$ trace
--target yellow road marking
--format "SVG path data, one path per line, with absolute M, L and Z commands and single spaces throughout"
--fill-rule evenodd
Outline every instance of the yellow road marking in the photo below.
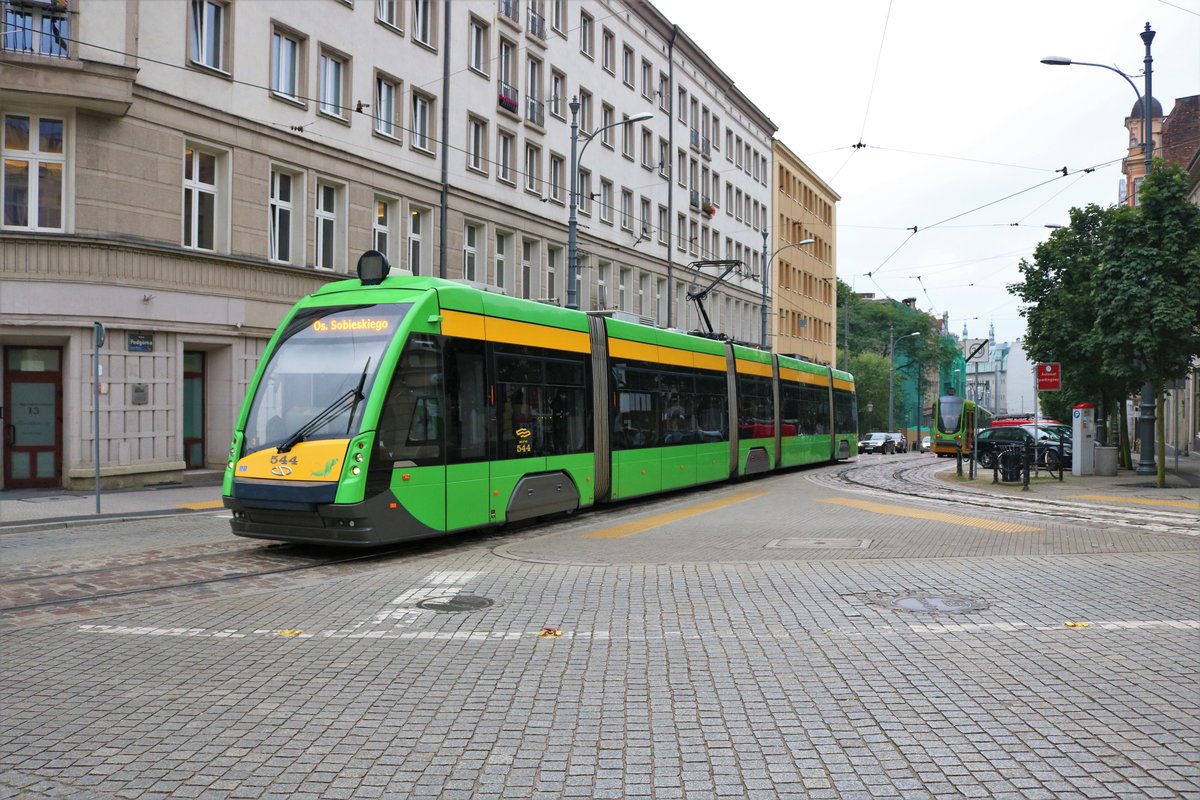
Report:
M 1157 499 L 1102 495 L 1076 495 L 1067 497 L 1067 499 L 1095 500 L 1175 507 L 1192 509 L 1200 511 L 1200 503 L 1181 500 L 1161 500 Z
M 853 507 L 877 513 L 927 520 L 945 522 L 952 524 L 1011 533 L 1038 532 L 1040 528 L 974 517 L 925 510 L 913 508 L 898 507 L 894 505 L 847 498 L 822 498 L 820 502 Z
M 766 494 L 766 492 L 745 492 L 725 498 L 696 505 L 685 509 L 666 513 L 608 528 L 583 534 L 581 538 L 623 538 L 646 530 L 665 525 L 703 513 L 746 501 Z
M 213 500 L 211 501 L 207 501 L 182 504 L 178 507 L 190 510 L 201 510 L 219 508 L 223 507 L 223 500 Z

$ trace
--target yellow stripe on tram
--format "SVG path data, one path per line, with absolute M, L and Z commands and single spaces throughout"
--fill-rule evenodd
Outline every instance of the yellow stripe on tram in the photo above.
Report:
M 766 492 L 751 491 L 696 505 L 680 510 L 666 513 L 583 534 L 581 538 L 598 538 L 603 539 L 624 538 L 654 528 L 669 524 L 704 513 L 753 499 L 766 494 Z
M 974 517 L 912 508 L 898 507 L 893 505 L 849 498 L 822 498 L 820 502 L 857 508 L 875 513 L 941 522 L 968 527 L 974 527 L 1002 532 L 1013 533 L 1038 532 L 1041 528 Z

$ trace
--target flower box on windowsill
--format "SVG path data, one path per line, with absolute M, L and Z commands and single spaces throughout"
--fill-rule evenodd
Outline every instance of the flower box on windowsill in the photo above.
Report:
M 709 217 L 711 217 L 715 214 L 717 209 L 715 205 L 711 203 L 701 205 L 701 209 L 702 213 Z
M 506 96 L 502 94 L 498 96 L 498 102 L 499 106 L 513 113 L 518 113 L 518 104 L 515 98 Z

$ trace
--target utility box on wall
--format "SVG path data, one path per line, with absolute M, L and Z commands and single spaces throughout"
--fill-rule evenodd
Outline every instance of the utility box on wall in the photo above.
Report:
M 1083 403 L 1074 407 L 1072 414 L 1072 476 L 1089 476 L 1095 474 L 1095 406 L 1089 403 Z

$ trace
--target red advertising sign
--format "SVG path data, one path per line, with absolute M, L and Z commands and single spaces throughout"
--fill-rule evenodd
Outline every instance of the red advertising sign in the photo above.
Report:
M 1038 364 L 1036 369 L 1037 381 L 1037 390 L 1042 391 L 1053 391 L 1061 389 L 1061 376 L 1060 363 L 1056 362 L 1050 363 Z

